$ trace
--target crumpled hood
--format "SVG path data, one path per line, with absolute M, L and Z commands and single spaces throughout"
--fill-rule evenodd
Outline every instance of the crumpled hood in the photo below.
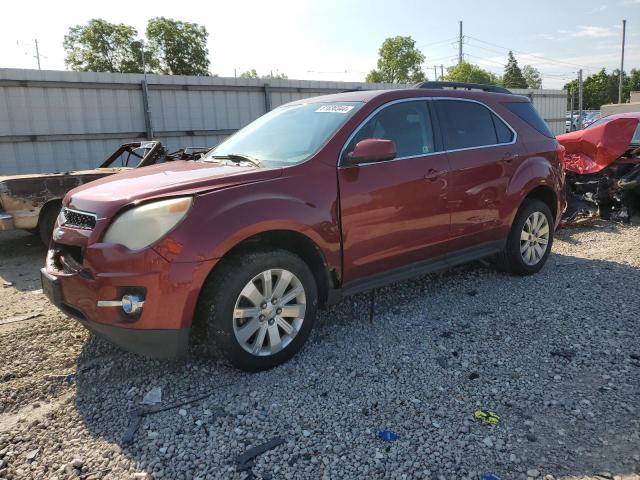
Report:
M 66 195 L 63 204 L 71 208 L 95 213 L 100 218 L 109 218 L 126 205 L 155 198 L 179 195 L 187 195 L 211 191 L 237 185 L 262 181 L 279 177 L 282 173 L 281 168 L 268 168 L 189 161 L 174 161 L 132 170 L 100 179 L 72 190 Z
M 564 168 L 569 171 L 581 174 L 596 173 L 607 167 L 626 152 L 629 146 L 639 122 L 639 118 L 623 117 L 614 119 L 597 126 L 556 136 L 559 143 L 566 148 L 565 155 Z

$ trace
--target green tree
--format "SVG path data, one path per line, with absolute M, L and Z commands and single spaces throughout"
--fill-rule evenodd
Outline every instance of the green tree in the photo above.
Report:
M 415 41 L 409 36 L 397 36 L 385 39 L 379 51 L 379 58 L 377 62 L 377 69 L 370 72 L 366 78 L 366 82 L 409 83 L 424 81 L 426 78 L 421 66 L 425 59 L 425 57 L 415 45 Z
M 65 65 L 76 71 L 131 73 L 142 73 L 141 49 L 142 45 L 140 41 L 136 40 L 137 32 L 133 27 L 123 24 L 113 24 L 101 19 L 92 19 L 85 25 L 77 25 L 70 28 L 68 34 L 64 36 L 63 46 L 66 52 Z M 145 58 L 148 63 L 153 63 L 151 55 L 146 53 Z
M 527 83 L 524 77 L 512 52 L 513 51 L 509 51 L 508 56 L 508 61 L 504 71 L 504 75 L 502 79 L 502 83 L 505 88 L 527 88 Z
M 476 65 L 462 61 L 460 64 L 447 68 L 447 73 L 444 77 L 444 81 L 449 81 L 484 84 L 491 84 L 495 85 L 499 83 L 496 75 L 483 69 Z
M 623 86 L 623 98 L 630 99 L 630 92 L 640 91 L 640 70 L 636 69 L 632 69 L 629 73 L 627 80 Z
M 595 110 L 600 109 L 601 105 L 611 103 L 609 93 L 609 76 L 603 67 L 599 72 L 588 77 L 583 82 L 583 109 L 588 110 Z M 564 87 L 570 94 L 573 93 L 575 97 L 574 102 L 574 108 L 578 107 L 578 83 L 577 79 L 568 83 Z
M 238 78 L 259 79 L 257 78 L 266 79 L 288 79 L 287 75 L 283 73 L 279 73 L 273 74 L 273 72 L 265 75 L 258 75 L 256 69 L 252 69 L 241 73 Z
M 286 74 L 282 73 L 278 73 L 274 74 L 271 72 L 271 73 L 264 75 L 261 76 L 261 78 L 266 79 L 281 79 L 285 80 L 289 78 L 288 77 Z
M 247 71 L 240 73 L 239 78 L 254 79 L 255 79 L 259 78 L 258 74 L 255 68 Z
M 174 75 L 193 75 L 204 76 L 209 75 L 208 69 L 209 65 L 207 43 L 208 33 L 205 27 L 192 23 L 179 21 L 163 17 L 159 17 L 149 20 L 146 31 L 146 35 L 149 43 L 149 49 L 157 60 L 158 68 L 160 73 Z
M 540 89 L 542 85 L 542 80 L 539 71 L 534 67 L 530 65 L 524 65 L 522 68 L 522 74 L 526 82 L 528 88 L 533 89 Z

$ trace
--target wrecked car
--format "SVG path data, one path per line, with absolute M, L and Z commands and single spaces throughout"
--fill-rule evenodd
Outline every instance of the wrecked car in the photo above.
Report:
M 433 271 L 493 255 L 500 269 L 519 276 L 537 273 L 549 257 L 560 212 L 564 209 L 561 147 L 527 97 L 515 95 L 500 87 L 450 82 L 424 82 L 418 88 L 352 92 L 299 100 L 276 108 L 237 132 L 197 161 L 157 165 L 105 178 L 67 193 L 41 275 L 43 292 L 56 306 L 94 332 L 131 351 L 150 357 L 169 357 L 186 353 L 192 326 L 236 367 L 250 371 L 265 370 L 288 360 L 303 346 L 313 327 L 317 309 L 337 302 L 346 296 Z
M 629 224 L 634 213 L 640 211 L 640 112 L 611 115 L 596 121 L 583 130 L 560 135 L 556 138 L 565 149 L 564 166 L 566 174 L 566 192 L 568 205 L 562 220 L 563 225 L 575 224 L 597 218 L 602 218 Z
M 39 234 L 43 243 L 48 244 L 55 221 L 60 211 L 62 199 L 66 193 L 74 188 L 97 179 L 133 168 L 137 168 L 172 160 L 189 160 L 208 150 L 208 148 L 186 148 L 169 154 L 159 141 L 148 141 L 123 144 L 98 167 L 90 170 L 72 171 L 59 173 L 33 174 L 9 176 L 0 176 L 0 230 L 24 229 Z

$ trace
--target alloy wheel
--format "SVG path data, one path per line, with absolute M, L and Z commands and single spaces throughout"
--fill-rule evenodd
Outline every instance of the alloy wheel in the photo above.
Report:
M 301 328 L 305 317 L 306 305 L 306 297 L 304 287 L 296 275 L 286 269 L 268 269 L 257 275 L 247 283 L 240 293 L 236 301 L 233 314 L 233 328 L 236 339 L 245 351 L 258 356 L 267 356 L 276 354 L 285 348 L 291 343 Z
M 547 250 L 548 246 L 550 231 L 549 223 L 546 216 L 541 212 L 535 211 L 526 220 L 523 227 L 520 238 L 520 251 L 523 261 L 530 266 L 536 265 L 544 256 Z

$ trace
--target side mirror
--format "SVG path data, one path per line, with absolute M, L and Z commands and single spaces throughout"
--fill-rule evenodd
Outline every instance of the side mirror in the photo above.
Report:
M 362 140 L 356 144 L 354 150 L 346 155 L 342 162 L 343 166 L 354 166 L 363 163 L 367 163 L 391 160 L 396 157 L 396 148 L 393 141 L 385 139 L 375 139 L 371 138 Z

